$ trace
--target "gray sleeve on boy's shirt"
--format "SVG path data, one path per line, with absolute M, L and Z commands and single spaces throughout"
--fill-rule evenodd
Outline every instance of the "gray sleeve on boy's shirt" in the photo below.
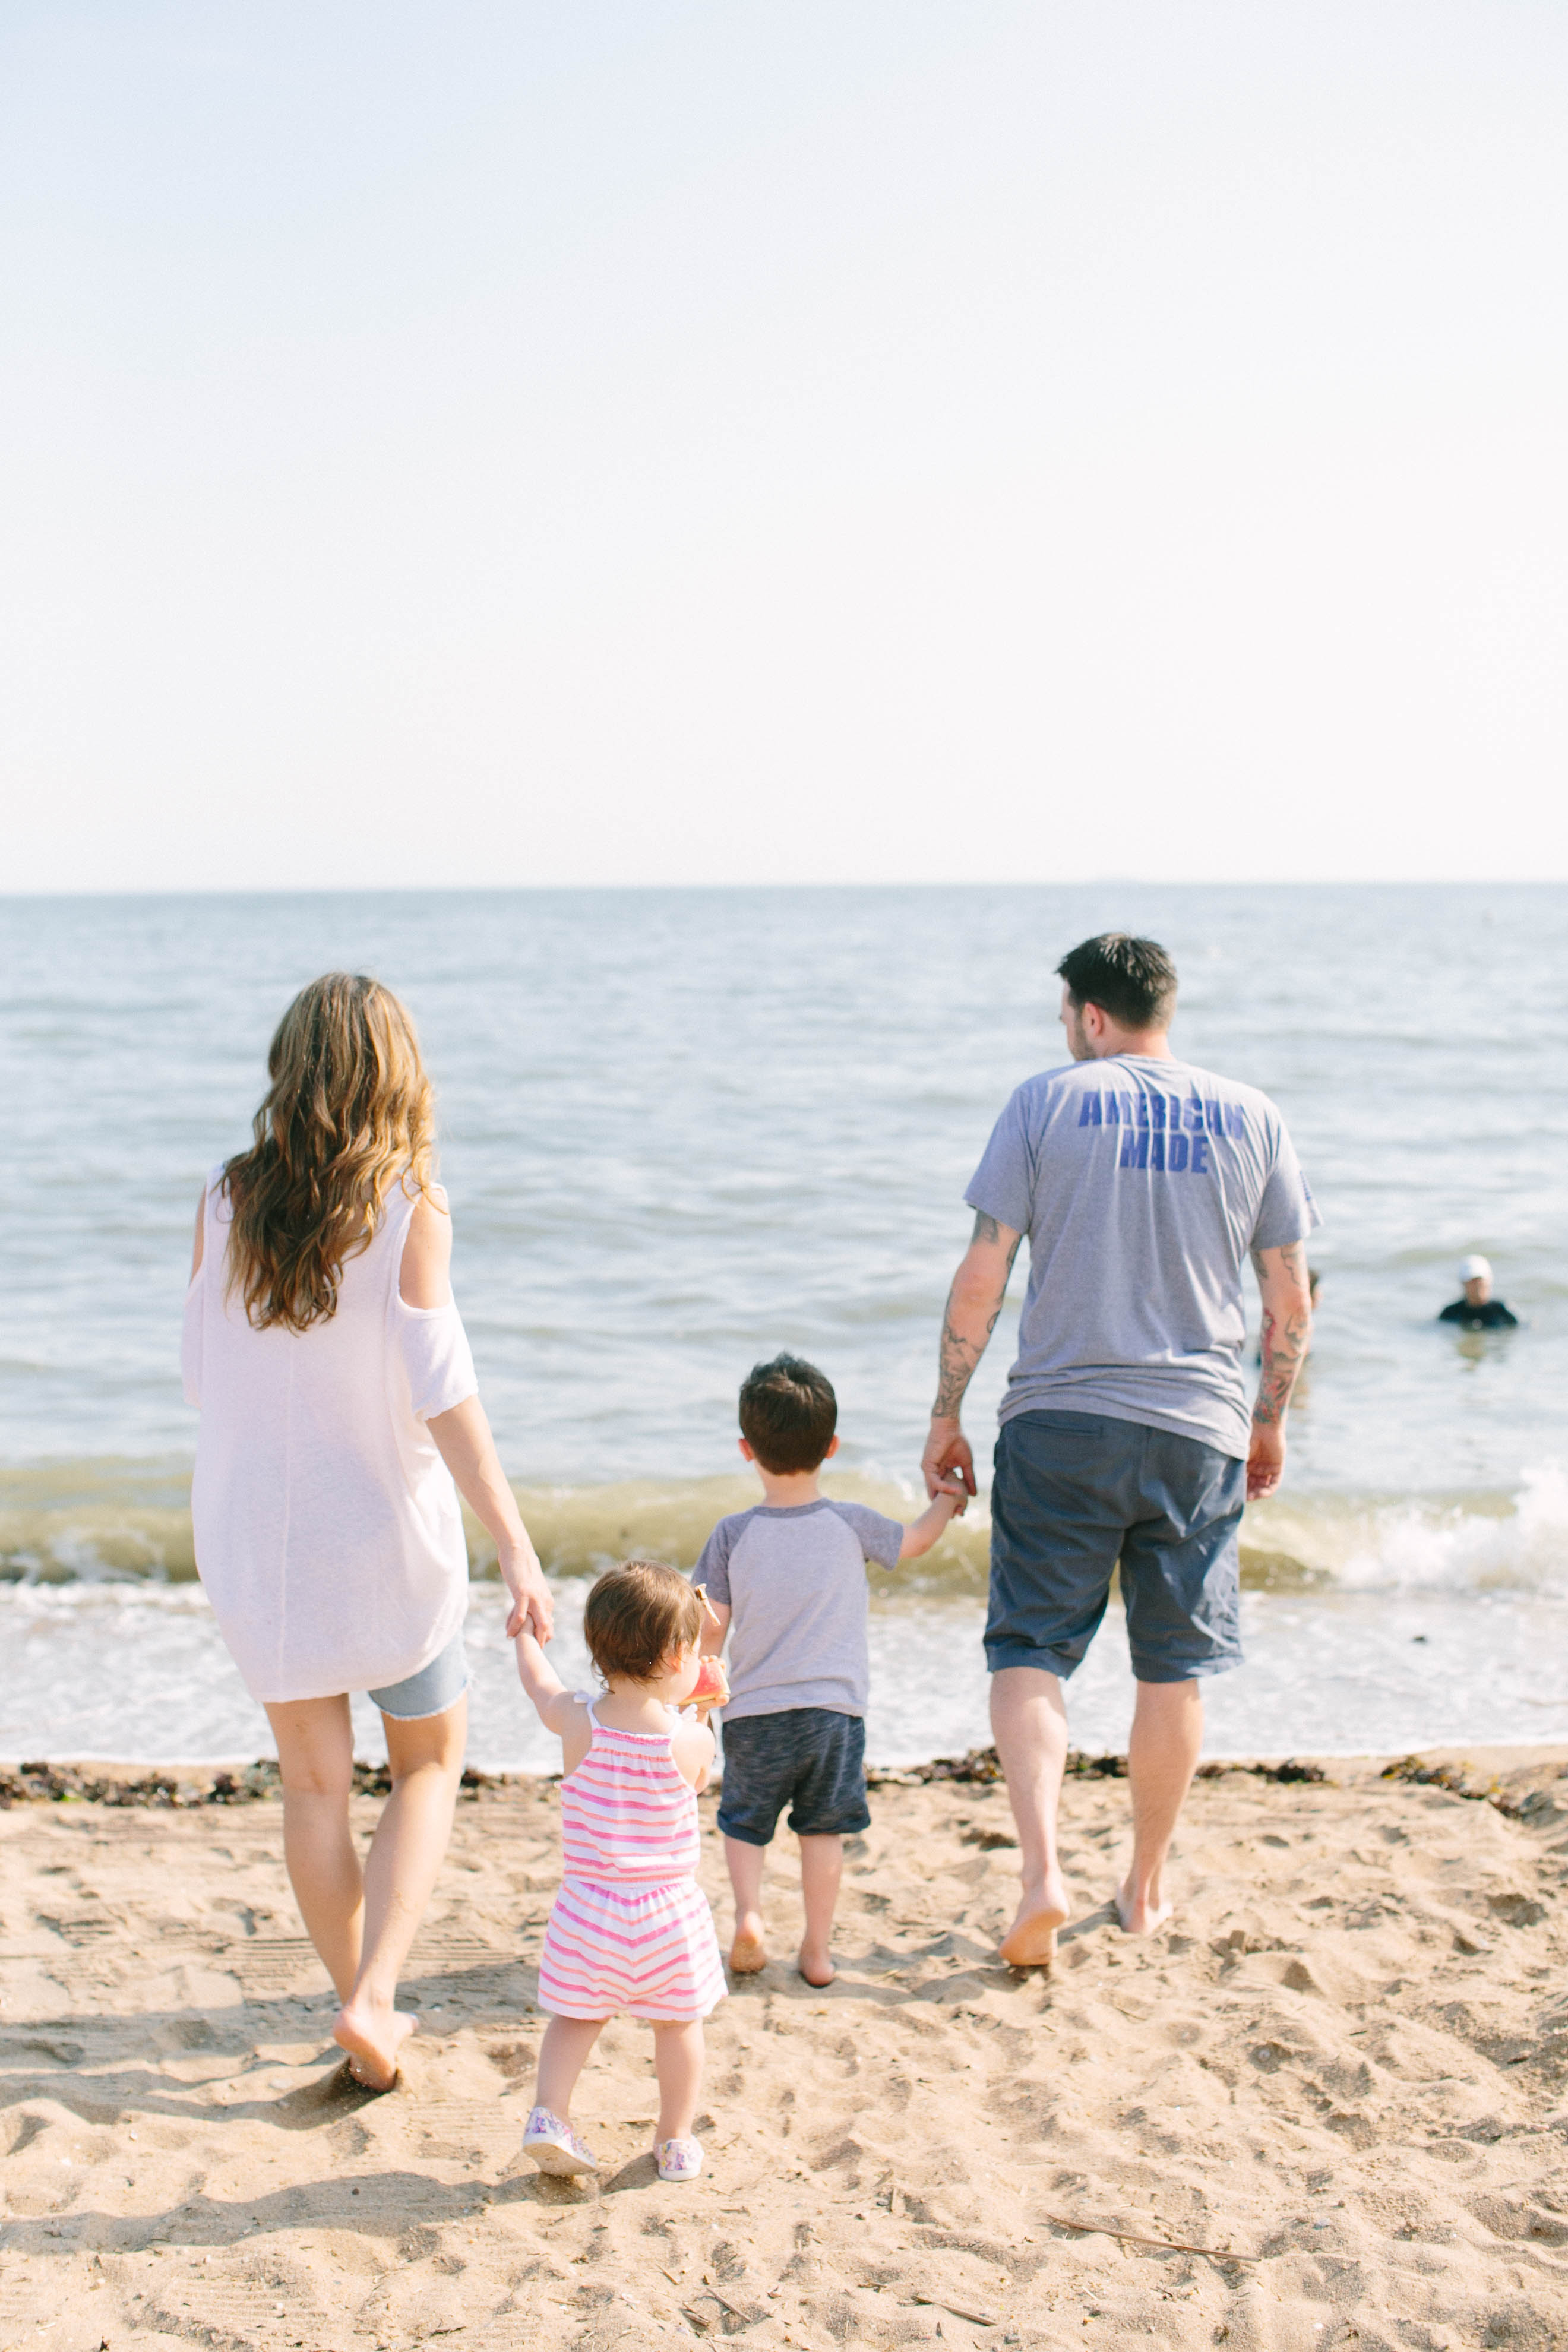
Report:
M 893 1520 L 865 1506 L 836 1500 L 830 1506 L 855 1535 L 867 1559 L 875 1560 L 887 1570 L 898 1566 L 905 1530 L 903 1523 Z
M 726 1517 L 718 1523 L 708 1538 L 692 1576 L 692 1584 L 705 1586 L 710 1600 L 717 1605 L 731 1605 L 730 1562 L 735 1545 L 752 1514 L 748 1511 Z

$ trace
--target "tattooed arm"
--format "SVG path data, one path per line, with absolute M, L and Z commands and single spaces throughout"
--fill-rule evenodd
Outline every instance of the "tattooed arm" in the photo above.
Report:
M 1247 1473 L 1247 1499 L 1257 1499 L 1274 1492 L 1281 1482 L 1285 1455 L 1285 1423 L 1290 1395 L 1310 1344 L 1311 1312 L 1304 1244 L 1299 1243 L 1251 1252 L 1262 1302 L 1262 1371 L 1253 1412 Z
M 971 1496 L 976 1491 L 973 1454 L 960 1423 L 963 1397 L 998 1319 L 1022 1234 L 983 1212 L 976 1213 L 973 1239 L 954 1277 L 946 1304 L 939 1351 L 939 1383 L 922 1467 L 929 1496 L 935 1497 L 944 1475 L 955 1475 Z

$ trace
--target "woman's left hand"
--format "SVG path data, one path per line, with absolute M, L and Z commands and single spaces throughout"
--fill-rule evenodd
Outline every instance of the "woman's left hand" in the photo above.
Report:
M 524 1545 L 500 1551 L 499 1564 L 512 1601 L 505 1629 L 509 1639 L 514 1639 L 527 1626 L 542 1647 L 551 1640 L 553 1624 L 553 1601 L 535 1552 L 524 1538 Z

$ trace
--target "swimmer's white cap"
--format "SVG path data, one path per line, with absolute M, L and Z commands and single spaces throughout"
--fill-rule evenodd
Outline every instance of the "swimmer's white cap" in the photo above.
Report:
M 1462 1261 L 1458 1269 L 1458 1278 L 1462 1284 L 1476 1279 L 1489 1279 L 1493 1272 L 1489 1262 L 1483 1255 L 1470 1255 Z

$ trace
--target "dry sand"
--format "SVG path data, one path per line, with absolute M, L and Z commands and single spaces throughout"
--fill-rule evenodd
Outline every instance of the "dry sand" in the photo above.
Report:
M 1500 1769 L 1523 1816 L 1340 1761 L 1329 1785 L 1285 1785 L 1232 1771 L 1197 1785 L 1179 1840 L 1172 1927 L 1143 1945 L 1121 1935 L 1106 1905 L 1125 1845 L 1125 1787 L 1101 1779 L 1068 1783 L 1067 1846 L 1081 1906 L 1051 1976 L 1012 1974 L 994 1956 L 1016 1885 L 1005 1792 L 958 1784 L 882 1788 L 847 1874 L 837 1984 L 814 1993 L 784 1963 L 739 1986 L 711 2021 L 704 2132 L 710 2169 L 695 2188 L 660 2187 L 646 2153 L 653 2108 L 647 2030 L 617 2022 L 584 2079 L 576 2116 L 606 2163 L 595 2189 L 542 2179 L 518 2158 L 538 2034 L 533 1969 L 557 1865 L 557 1798 L 548 1784 L 484 1790 L 466 1803 L 406 1989 L 426 2020 L 396 2093 L 377 2101 L 344 2087 L 325 2031 L 331 2007 L 289 1898 L 277 1802 L 163 1811 L 25 1803 L 0 1813 L 5 2227 L 0 2239 L 0 2352 L 209 2347 L 634 2346 L 733 2336 L 750 2347 L 962 2344 L 1414 2347 L 1568 2345 L 1568 2000 L 1563 1890 L 1568 1840 L 1564 1751 L 1469 1757 L 1471 1779 Z M 784 1838 L 769 1885 L 773 1935 L 785 1956 L 796 1927 L 793 1841 Z M 706 1799 L 705 1881 L 717 1900 L 723 1871 Z M 1163 2252 L 1149 2237 L 1216 2251 Z

